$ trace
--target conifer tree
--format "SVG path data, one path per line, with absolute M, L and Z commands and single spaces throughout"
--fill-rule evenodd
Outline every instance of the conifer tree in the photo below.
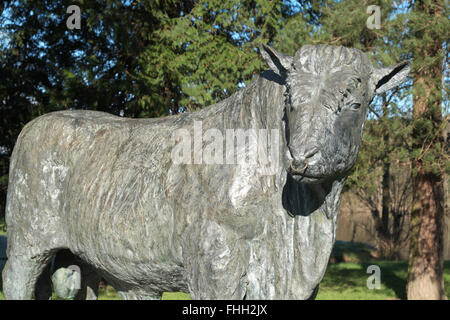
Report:
M 445 11 L 445 1 L 429 0 L 416 0 L 407 16 L 408 23 L 411 27 L 408 38 L 405 44 L 406 48 L 411 50 L 413 61 L 413 103 L 414 107 L 413 116 L 412 144 L 413 150 L 411 157 L 413 173 L 413 203 L 411 215 L 411 236 L 407 291 L 407 299 L 446 299 L 444 288 L 443 269 L 444 191 L 444 172 L 449 170 L 448 146 L 444 144 L 443 133 L 445 126 L 442 114 L 443 88 L 444 77 L 443 69 L 446 65 L 445 59 L 449 55 L 444 50 L 444 42 L 448 45 L 448 31 L 450 27 L 448 15 Z

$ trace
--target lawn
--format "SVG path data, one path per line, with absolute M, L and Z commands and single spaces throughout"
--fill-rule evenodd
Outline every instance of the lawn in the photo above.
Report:
M 321 283 L 317 299 L 320 300 L 369 300 L 406 299 L 406 291 L 405 291 L 407 275 L 407 261 L 396 262 L 392 261 L 374 261 L 369 263 L 341 263 L 329 265 L 325 275 Z M 367 289 L 367 279 L 371 274 L 366 273 L 367 267 L 372 264 L 380 266 L 381 276 L 381 289 Z M 445 287 L 447 296 L 450 297 L 450 261 L 446 261 L 444 275 Z
M 407 274 L 407 262 L 379 261 L 365 263 L 344 263 L 330 264 L 327 269 L 326 273 L 322 282 L 321 282 L 317 300 L 375 300 L 398 299 L 405 299 L 406 295 L 405 290 Z M 366 284 L 367 278 L 371 275 L 366 273 L 367 267 L 373 264 L 379 266 L 381 271 L 381 289 L 368 289 Z M 100 288 L 99 300 L 116 300 L 120 298 L 111 286 Z M 164 293 L 163 300 L 182 300 L 189 299 L 189 295 L 185 293 Z M 445 284 L 447 296 L 450 297 L 450 261 L 445 261 Z M 4 299 L 3 293 L 0 291 L 0 299 Z

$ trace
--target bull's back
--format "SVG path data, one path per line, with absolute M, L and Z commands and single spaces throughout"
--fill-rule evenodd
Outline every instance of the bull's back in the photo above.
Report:
M 96 266 L 110 267 L 112 274 L 123 274 L 122 266 L 144 273 L 149 272 L 143 261 L 173 261 L 170 233 L 173 213 L 164 198 L 164 177 L 170 163 L 170 146 L 157 141 L 167 141 L 167 126 L 160 125 L 160 121 L 126 119 L 99 112 L 77 111 L 64 111 L 46 115 L 36 119 L 24 128 L 14 151 L 11 170 L 16 190 L 15 197 L 26 195 L 27 210 L 12 210 L 9 219 L 13 225 L 28 225 L 34 220 L 41 232 L 41 237 L 50 239 L 62 247 L 67 247 Z

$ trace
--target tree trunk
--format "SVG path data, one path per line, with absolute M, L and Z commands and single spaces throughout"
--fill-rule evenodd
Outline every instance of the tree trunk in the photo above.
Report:
M 381 258 L 391 259 L 392 253 L 392 240 L 390 234 L 390 229 L 389 225 L 391 205 L 390 187 L 389 183 L 391 178 L 390 177 L 390 161 L 387 159 L 383 159 L 383 163 L 382 190 L 382 203 L 381 222 L 382 224 L 380 238 L 381 238 L 382 252 Z M 389 115 L 388 104 L 386 100 L 386 96 L 387 95 L 383 94 L 383 107 L 382 105 L 383 111 L 382 122 L 389 122 Z M 388 154 L 389 153 L 390 135 L 389 130 L 386 130 L 383 135 L 384 147 Z
M 442 42 L 434 40 L 427 27 L 418 30 L 416 36 L 421 45 L 414 53 L 414 58 L 417 65 L 414 75 L 413 96 L 414 107 L 413 114 L 413 129 L 412 136 L 413 148 L 417 151 L 412 160 L 413 168 L 413 203 L 411 215 L 411 229 L 407 292 L 407 299 L 446 299 L 444 288 L 443 273 L 443 246 L 444 208 L 443 169 L 440 164 L 444 162 L 442 151 L 437 148 L 438 144 L 443 145 L 441 104 L 442 98 L 442 59 L 437 59 L 432 63 L 425 64 L 425 57 L 442 57 Z M 415 9 L 425 14 L 430 24 L 441 17 L 440 6 L 432 6 L 421 1 L 415 1 Z
M 444 290 L 443 273 L 443 214 L 444 212 L 442 204 L 443 195 L 443 180 L 438 176 L 433 176 L 422 172 L 418 173 L 414 180 L 414 206 L 412 211 L 411 224 L 410 252 L 408 273 L 407 294 L 407 299 L 446 299 Z

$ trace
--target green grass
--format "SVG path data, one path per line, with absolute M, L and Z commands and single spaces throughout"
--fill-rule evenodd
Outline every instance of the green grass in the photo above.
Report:
M 375 300 L 398 299 L 406 299 L 407 261 L 396 262 L 392 261 L 374 261 L 366 263 L 340 263 L 328 266 L 326 273 L 322 282 L 321 282 L 317 300 Z M 367 280 L 370 275 L 366 273 L 367 267 L 372 264 L 379 266 L 381 275 L 381 289 L 367 289 Z M 450 297 L 450 261 L 446 261 L 444 267 L 444 280 L 447 297 Z
M 375 261 L 364 263 L 344 263 L 330 264 L 323 279 L 317 296 L 317 300 L 375 300 L 398 299 L 406 299 L 406 294 L 405 290 L 407 274 L 407 262 L 403 261 L 398 262 L 388 261 Z M 379 266 L 381 271 L 381 289 L 368 289 L 366 284 L 367 278 L 371 275 L 366 273 L 367 267 L 373 264 Z M 120 300 L 119 296 L 111 286 L 100 287 L 99 294 L 99 300 Z M 179 292 L 173 293 L 166 292 L 163 296 L 163 300 L 189 300 L 189 294 Z M 445 266 L 444 279 L 447 297 L 450 297 L 450 261 L 446 261 Z M 4 299 L 3 292 L 0 292 L 0 300 Z

